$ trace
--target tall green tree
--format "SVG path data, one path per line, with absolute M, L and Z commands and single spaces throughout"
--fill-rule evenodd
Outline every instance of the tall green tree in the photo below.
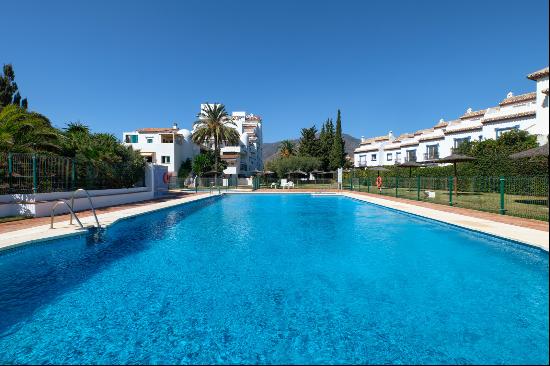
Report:
M 287 158 L 294 155 L 295 153 L 295 147 L 293 142 L 289 140 L 284 140 L 280 142 L 278 150 L 279 150 L 279 156 L 282 158 Z
M 331 150 L 330 157 L 330 169 L 336 169 L 344 166 L 345 162 L 345 142 L 342 137 L 341 114 L 340 110 L 338 108 L 337 117 L 334 138 Z
M 195 127 L 192 137 L 193 142 L 200 145 L 208 145 L 212 143 L 214 148 L 215 160 L 214 166 L 216 171 L 221 171 L 221 166 L 219 162 L 221 144 L 234 145 L 238 145 L 240 140 L 239 134 L 234 128 L 236 125 L 231 120 L 223 104 L 211 104 L 207 102 L 205 106 L 197 116 L 199 119 L 194 123 Z
M 317 129 L 315 125 L 309 128 L 301 128 L 301 137 L 299 141 L 298 152 L 298 156 L 304 156 L 317 157 L 319 154 L 319 141 L 317 137 Z
M 15 74 L 13 68 L 11 64 L 4 64 L 3 67 L 2 74 L 0 74 L 0 111 L 6 106 L 12 104 L 22 107 L 23 109 L 27 109 L 28 105 L 27 99 L 25 98 L 22 99 L 18 89 L 17 83 L 15 81 Z
M 321 169 L 325 171 L 330 170 L 330 156 L 334 139 L 335 130 L 334 132 L 334 125 L 332 119 L 328 119 L 322 126 L 319 137 L 319 158 L 321 162 Z

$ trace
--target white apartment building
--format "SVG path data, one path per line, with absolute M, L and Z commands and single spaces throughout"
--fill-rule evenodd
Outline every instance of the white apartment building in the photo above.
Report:
M 191 132 L 186 129 L 179 129 L 176 123 L 172 128 L 144 128 L 129 132 L 123 132 L 123 145 L 132 146 L 134 150 L 139 150 L 141 155 L 145 157 L 147 161 L 155 164 L 167 166 L 168 172 L 177 174 L 182 162 L 189 158 L 192 160 L 200 151 L 199 147 L 191 141 Z
M 465 114 L 454 120 L 448 121 L 440 120 L 435 126 L 412 133 L 406 133 L 395 138 L 391 130 L 388 135 L 371 138 L 362 138 L 360 145 L 354 152 L 354 163 L 355 167 L 390 165 L 402 163 L 409 161 L 422 162 L 430 162 L 450 155 L 453 149 L 466 141 L 496 139 L 503 133 L 515 129 L 524 130 L 536 136 L 540 144 L 547 142 L 549 130 L 548 98 L 549 74 L 549 68 L 547 67 L 527 75 L 529 79 L 536 81 L 536 91 L 515 96 L 511 92 L 496 106 L 474 112 L 470 107 L 466 110 Z
M 232 112 L 231 117 L 232 124 L 228 124 L 228 127 L 234 128 L 239 134 L 240 138 L 239 144 L 235 146 L 228 146 L 222 145 L 220 149 L 220 156 L 228 165 L 224 172 L 225 175 L 232 175 L 238 177 L 250 177 L 254 171 L 263 169 L 262 146 L 263 146 L 262 125 L 262 121 L 261 117 L 253 114 L 249 114 L 243 111 Z M 213 143 L 209 143 L 201 148 L 214 149 Z M 201 111 L 205 108 L 206 104 L 201 104 Z M 196 123 L 193 128 L 197 127 Z

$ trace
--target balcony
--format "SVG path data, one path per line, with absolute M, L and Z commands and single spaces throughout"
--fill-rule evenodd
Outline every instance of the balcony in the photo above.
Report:
M 432 151 L 434 152 L 430 152 L 424 153 L 424 160 L 435 160 L 439 159 L 439 152 L 437 151 Z

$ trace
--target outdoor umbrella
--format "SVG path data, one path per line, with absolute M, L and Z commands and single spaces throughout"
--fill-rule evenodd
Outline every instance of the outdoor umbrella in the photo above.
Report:
M 454 176 L 455 194 L 459 195 L 458 194 L 457 183 L 457 163 L 462 162 L 468 162 L 476 160 L 476 158 L 470 156 L 453 153 L 452 154 L 444 158 L 437 160 L 438 163 L 453 163 L 454 169 Z
M 548 158 L 549 154 L 549 147 L 547 142 L 546 144 L 538 147 L 523 151 L 510 155 L 510 158 L 514 159 L 529 158 L 539 157 L 544 156 Z
M 263 173 L 262 171 L 258 170 L 253 170 L 251 173 L 251 174 L 256 175 L 262 175 Z
M 389 171 L 389 169 L 387 169 L 381 166 L 378 166 L 374 167 L 368 167 L 367 170 L 376 171 L 377 171 L 377 175 L 380 176 L 380 171 Z
M 401 164 L 395 165 L 398 167 L 407 168 L 408 166 L 409 170 L 409 179 L 412 175 L 412 168 L 415 167 L 420 167 L 423 165 L 414 161 L 408 161 L 406 162 Z

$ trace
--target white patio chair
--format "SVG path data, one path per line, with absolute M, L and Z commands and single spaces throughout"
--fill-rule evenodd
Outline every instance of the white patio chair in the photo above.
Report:
M 283 189 L 287 187 L 288 183 L 287 184 L 287 179 L 281 179 L 280 187 Z

